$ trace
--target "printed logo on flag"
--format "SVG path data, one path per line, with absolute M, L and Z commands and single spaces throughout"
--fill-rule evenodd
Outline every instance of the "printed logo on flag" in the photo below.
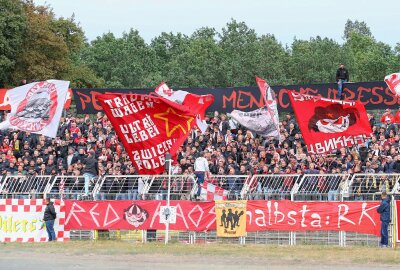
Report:
M 217 236 L 222 237 L 238 237 L 246 235 L 246 209 L 247 201 L 216 201 L 215 205 Z
M 136 204 L 132 204 L 131 206 L 124 210 L 124 220 L 125 220 L 130 224 L 137 228 L 143 224 L 149 216 L 149 215 L 148 211 L 147 211 L 138 205 Z
M 306 95 L 298 93 L 293 91 L 289 91 L 289 97 L 304 140 L 307 145 L 309 152 L 321 154 L 341 148 L 351 147 L 350 146 L 364 143 L 368 138 L 372 131 L 364 105 L 358 101 L 346 101 L 326 99 L 318 96 Z
M 45 81 L 34 84 L 31 88 L 30 88 L 25 97 L 18 105 L 16 114 L 11 116 L 9 121 L 13 125 L 23 130 L 33 132 L 40 131 L 49 124 L 52 120 L 55 114 L 57 107 L 57 89 L 55 84 Z

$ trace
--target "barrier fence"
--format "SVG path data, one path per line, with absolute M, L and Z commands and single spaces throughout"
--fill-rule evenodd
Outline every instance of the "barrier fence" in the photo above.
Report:
M 394 199 L 400 199 L 400 174 L 307 174 L 301 175 L 297 174 L 289 175 L 277 174 L 279 175 L 255 175 L 251 176 L 235 175 L 214 176 L 206 181 L 226 191 L 228 200 L 281 200 L 304 201 L 373 201 L 380 200 L 383 191 L 392 195 Z M 166 200 L 168 175 L 107 175 L 92 179 L 88 184 L 89 194 L 85 194 L 85 179 L 81 176 L 61 176 L 3 176 L 0 183 L 0 198 L 29 199 L 42 198 L 46 196 L 62 199 L 119 200 Z M 378 245 L 379 238 L 373 235 L 355 233 L 326 231 L 322 232 L 286 232 L 268 231 L 248 233 L 245 238 L 235 239 L 225 239 L 216 237 L 215 232 L 205 232 L 201 233 L 180 231 L 170 234 L 171 240 L 190 243 L 224 242 L 285 244 L 314 243 L 343 246 L 356 244 L 367 245 Z M 171 200 L 189 200 L 197 191 L 196 178 L 192 175 L 171 175 Z M 149 235 L 145 232 L 123 231 L 109 231 L 107 237 L 131 240 L 147 241 Z M 71 231 L 71 239 L 91 239 L 101 237 L 103 232 L 83 231 Z M 163 240 L 163 232 L 158 232 L 158 236 L 150 235 L 150 240 Z M 390 236 L 393 229 L 393 223 L 390 227 Z M 391 241 L 393 246 L 395 241 Z

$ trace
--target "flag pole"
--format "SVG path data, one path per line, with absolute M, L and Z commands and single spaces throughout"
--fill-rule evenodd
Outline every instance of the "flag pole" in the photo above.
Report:
M 170 206 L 170 190 L 171 172 L 171 160 L 172 158 L 170 153 L 167 153 L 166 156 L 166 163 L 168 167 L 168 181 L 167 200 L 167 211 L 170 212 L 169 210 Z M 170 215 L 168 215 L 168 217 L 166 221 L 165 241 L 165 245 L 169 244 L 168 243 L 169 237 L 169 219 Z

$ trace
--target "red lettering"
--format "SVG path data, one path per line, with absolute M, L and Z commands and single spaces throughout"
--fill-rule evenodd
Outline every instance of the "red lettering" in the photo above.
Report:
M 381 87 L 373 87 L 371 92 L 372 94 L 372 96 L 374 96 L 378 98 L 378 100 L 376 101 L 371 98 L 370 101 L 370 103 L 375 105 L 380 104 L 383 102 L 383 98 L 381 94 L 377 93 L 377 91 L 383 91 L 383 88 Z
M 385 92 L 387 96 L 392 97 L 392 99 L 390 102 L 388 99 L 384 99 L 384 104 L 386 105 L 390 105 L 388 106 L 396 104 L 398 101 L 397 97 L 395 96 L 391 90 L 387 87 L 386 86 Z
M 363 100 L 363 91 L 368 92 L 368 93 L 372 91 L 371 90 L 370 88 L 359 87 L 358 90 L 358 96 L 357 100 L 362 102 L 363 104 L 364 102 L 364 105 L 368 104 L 369 102 L 368 100 L 364 101 Z
M 290 101 L 289 101 L 286 103 L 283 102 L 284 95 L 288 96 L 288 93 L 289 90 L 287 89 L 282 88 L 282 90 L 281 88 L 278 95 L 278 99 L 279 105 L 282 107 L 280 108 L 284 108 L 284 109 L 289 107 L 290 103 Z M 289 99 L 287 96 L 287 100 L 289 100 Z
M 236 103 L 236 92 L 237 91 L 233 90 L 229 98 L 224 95 L 223 95 L 222 99 L 223 103 L 222 106 L 223 108 L 227 108 L 226 103 L 226 101 L 231 102 L 231 106 L 234 110 Z
M 91 97 L 79 91 L 76 91 L 77 94 L 80 98 L 82 110 L 85 110 L 86 108 L 86 103 L 91 103 Z

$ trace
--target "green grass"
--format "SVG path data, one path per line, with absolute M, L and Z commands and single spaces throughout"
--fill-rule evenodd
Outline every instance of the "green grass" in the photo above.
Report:
M 400 264 L 400 251 L 391 249 L 383 249 L 368 247 L 348 247 L 344 248 L 313 245 L 314 246 L 283 246 L 261 245 L 247 245 L 243 246 L 234 244 L 198 244 L 194 245 L 175 243 L 165 245 L 162 243 L 149 243 L 143 244 L 124 241 L 72 241 L 65 243 L 13 243 L 1 244 L 0 248 L 3 254 L 9 253 L 28 252 L 31 254 L 49 254 L 62 252 L 66 255 L 135 255 L 139 254 L 154 255 L 165 255 L 180 256 L 203 255 L 205 258 L 210 257 L 223 257 L 225 256 L 270 258 L 276 260 L 278 259 L 290 263 L 305 261 L 338 264 L 362 264 L 366 263 L 381 264 Z

